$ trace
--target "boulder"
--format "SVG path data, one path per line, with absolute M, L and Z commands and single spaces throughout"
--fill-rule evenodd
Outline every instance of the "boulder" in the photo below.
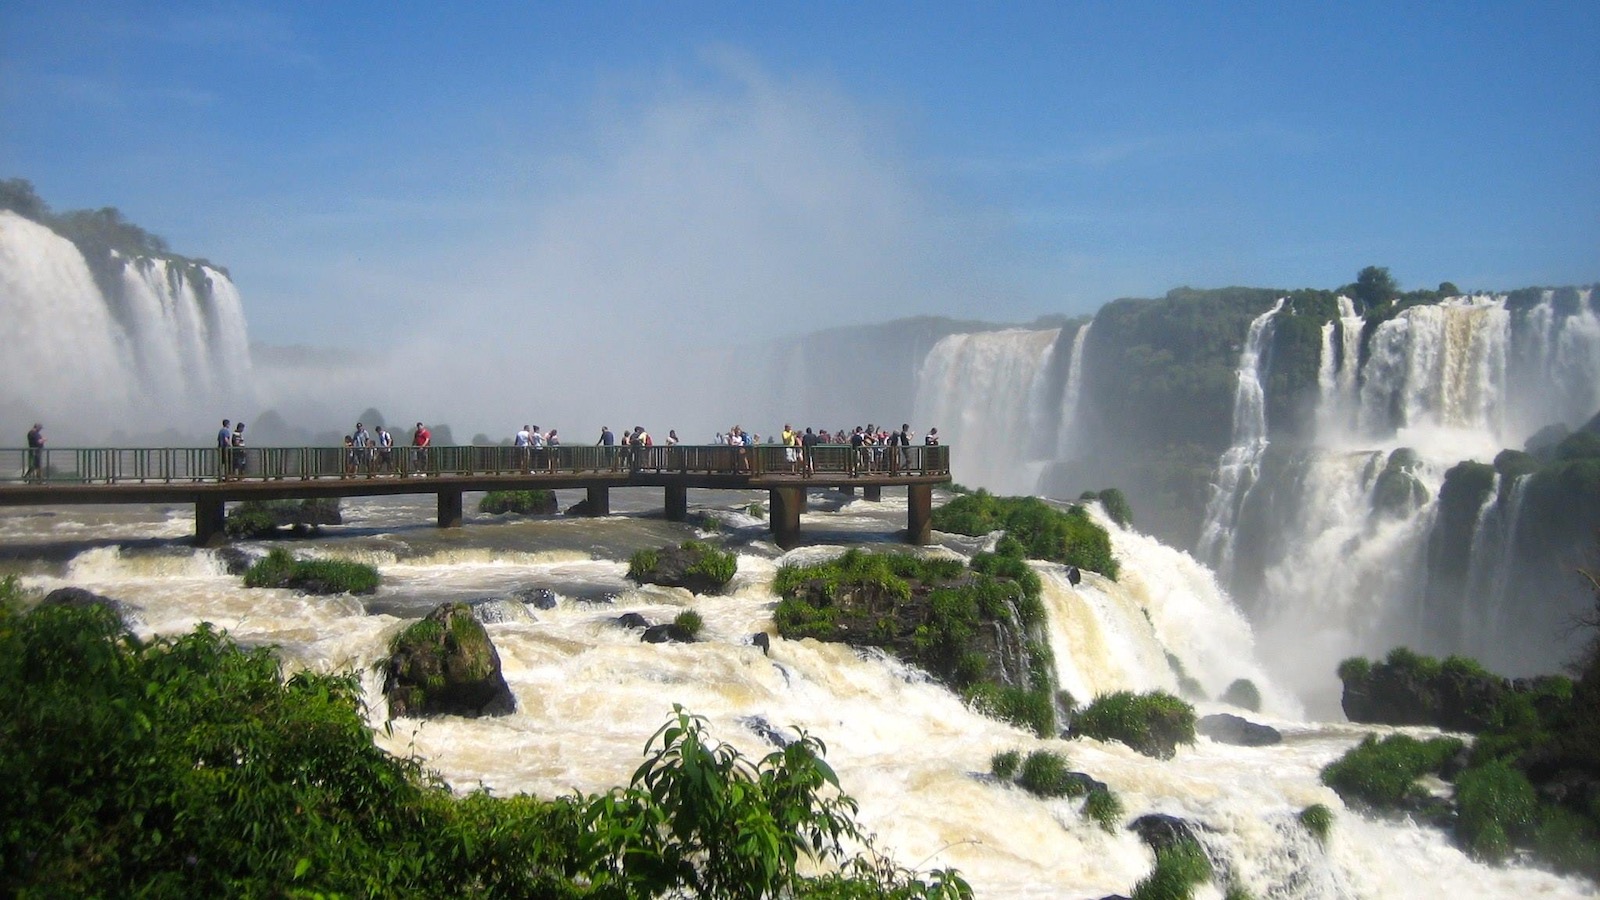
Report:
M 535 623 L 537 620 L 522 601 L 514 597 L 490 597 L 468 601 L 475 618 L 480 622 L 486 624 L 502 624 L 514 622 L 527 623 Z
M 1147 814 L 1136 819 L 1128 825 L 1153 852 L 1159 853 L 1184 844 L 1198 844 L 1193 826 L 1182 818 L 1164 814 Z
M 646 629 L 650 627 L 650 624 L 644 616 L 636 612 L 629 612 L 621 615 L 612 620 L 613 624 L 626 629 Z
M 731 555 L 700 541 L 688 541 L 679 546 L 668 546 L 635 554 L 630 564 L 628 577 L 636 582 L 684 588 L 696 594 L 715 594 L 723 589 L 736 571 L 736 563 Z
M 1452 731 L 1475 733 L 1482 731 L 1492 723 L 1496 707 L 1512 689 L 1507 679 L 1492 675 L 1448 668 L 1429 670 L 1403 658 L 1397 661 L 1376 663 L 1344 680 L 1341 705 L 1349 721 L 1367 724 L 1407 725 L 1429 725 Z
M 1229 714 L 1216 714 L 1203 717 L 1196 724 L 1197 732 L 1223 744 L 1252 747 L 1273 745 L 1282 742 L 1282 735 L 1278 730 L 1269 726 L 1253 723 L 1241 717 Z
M 391 717 L 453 715 L 472 717 L 509 714 L 515 707 L 514 698 L 502 675 L 500 658 L 491 640 L 467 603 L 444 603 L 395 638 L 386 667 L 384 691 L 389 700 Z
M 555 591 L 548 588 L 538 587 L 528 587 L 512 592 L 511 596 L 516 598 L 527 605 L 542 610 L 552 610 L 558 605 L 559 598 Z
M 106 607 L 116 614 L 126 628 L 133 629 L 144 625 L 138 609 L 122 601 L 97 594 L 82 588 L 69 586 L 55 589 L 46 595 L 40 602 L 39 606 L 63 606 L 75 608 L 84 608 L 97 605 Z

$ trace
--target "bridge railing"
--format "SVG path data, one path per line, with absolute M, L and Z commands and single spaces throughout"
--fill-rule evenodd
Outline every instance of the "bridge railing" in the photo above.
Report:
M 0 448 L 0 483 L 95 484 L 443 476 L 513 476 L 563 475 L 652 473 L 846 476 L 949 475 L 949 448 L 944 446 L 876 447 L 818 446 L 806 451 L 764 444 L 747 447 L 720 445 L 690 445 L 639 447 L 564 445 L 539 449 L 504 446 L 457 446 L 373 448 L 311 447 L 189 448 Z

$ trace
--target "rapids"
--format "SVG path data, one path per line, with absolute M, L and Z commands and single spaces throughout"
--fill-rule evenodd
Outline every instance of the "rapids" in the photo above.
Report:
M 143 633 L 176 633 L 208 620 L 246 644 L 275 644 L 289 667 L 360 671 L 375 726 L 386 716 L 375 667 L 397 630 L 442 599 L 498 598 L 490 630 L 518 703 L 514 714 L 496 719 L 397 720 L 377 738 L 393 752 L 418 754 L 460 791 L 595 792 L 626 781 L 642 759 L 644 744 L 677 702 L 710 720 L 712 734 L 757 757 L 772 749 L 767 736 L 808 732 L 826 743 L 827 756 L 881 846 L 903 865 L 958 867 L 982 898 L 1094 898 L 1128 891 L 1153 866 L 1150 852 L 1125 828 L 1108 835 L 1080 814 L 1080 801 L 1038 799 L 987 775 L 994 752 L 1052 747 L 1116 792 L 1131 818 L 1156 811 L 1196 822 L 1213 861 L 1259 898 L 1595 897 L 1593 886 L 1524 867 L 1492 868 L 1469 860 L 1436 831 L 1405 822 L 1363 820 L 1318 782 L 1317 771 L 1374 728 L 1306 720 L 1293 696 L 1266 674 L 1251 627 L 1208 569 L 1189 555 L 1107 522 L 1123 574 L 1114 582 L 1089 572 L 1075 588 L 1059 566 L 1039 563 L 1060 681 L 1080 701 L 1111 690 L 1178 689 L 1174 661 L 1212 697 L 1240 677 L 1260 687 L 1265 709 L 1245 716 L 1280 728 L 1286 741 L 1264 749 L 1231 747 L 1203 738 L 1165 763 L 1095 740 L 1044 740 L 976 714 L 923 674 L 884 655 L 810 641 L 772 640 L 770 657 L 750 642 L 752 633 L 771 630 L 771 580 L 779 564 L 827 557 L 850 545 L 885 544 L 904 520 L 904 498 L 890 492 L 880 504 L 831 496 L 803 516 L 808 544 L 785 554 L 765 539 L 762 522 L 745 514 L 759 494 L 706 494 L 692 512 L 713 515 L 739 551 L 739 573 L 725 596 L 694 596 L 685 590 L 634 586 L 623 576 L 632 550 L 683 540 L 697 531 L 660 519 L 656 492 L 616 492 L 613 516 L 602 520 L 469 516 L 463 529 L 435 529 L 428 496 L 345 501 L 346 525 L 293 545 L 297 551 L 374 562 L 385 580 L 373 598 L 311 597 L 278 590 L 244 590 L 219 553 L 187 547 L 182 507 L 0 511 L 0 573 L 18 573 L 30 589 L 78 585 L 131 603 Z M 663 622 L 689 606 L 705 618 L 701 643 L 650 646 L 611 622 L 625 611 Z M 1326 847 L 1309 837 L 1294 817 L 1315 802 L 1335 809 L 1336 822 Z M 923 552 L 968 555 L 984 540 L 936 534 L 942 545 Z M 554 608 L 521 607 L 513 591 L 548 590 Z M 1202 702 L 1201 714 L 1225 708 Z M 1222 896 L 1210 885 L 1197 896 Z

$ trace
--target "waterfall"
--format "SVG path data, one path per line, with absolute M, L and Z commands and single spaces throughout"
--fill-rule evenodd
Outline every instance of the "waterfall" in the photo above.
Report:
M 1056 440 L 1055 457 L 1059 460 L 1072 460 L 1080 448 L 1077 413 L 1082 391 L 1082 375 L 1084 367 L 1084 350 L 1089 332 L 1093 324 L 1092 320 L 1076 330 L 1071 347 L 1068 373 L 1061 406 L 1060 424 Z
M 1034 491 L 1039 472 L 1047 462 L 1033 450 L 1042 433 L 1055 436 L 1055 412 L 1044 408 L 1049 386 L 1046 375 L 1060 330 L 1010 330 L 951 335 L 940 340 L 928 353 L 917 379 L 914 419 L 924 428 L 938 427 L 946 444 L 983 448 L 981 452 L 954 455 L 955 480 L 999 493 L 1026 494 Z
M 1355 311 L 1353 300 L 1342 295 L 1337 298 L 1338 317 L 1322 325 L 1322 347 L 1318 377 L 1320 396 L 1317 423 L 1319 434 L 1347 433 L 1355 426 L 1359 405 L 1358 380 L 1360 368 L 1360 342 L 1364 319 Z
M 115 429 L 147 434 L 167 428 L 194 429 L 253 400 L 252 371 L 245 319 L 238 292 L 225 273 L 205 265 L 165 259 L 123 256 L 113 252 L 107 261 L 117 272 L 109 282 L 98 282 L 79 248 L 47 227 L 7 211 L 0 211 L 0 309 L 12 336 L 0 367 L 7 389 L 0 397 L 0 420 L 15 428 L 21 422 L 46 421 L 55 446 L 72 441 L 104 444 Z
M 1217 480 L 1207 507 L 1198 549 L 1202 557 L 1213 562 L 1218 571 L 1226 576 L 1232 569 L 1236 523 L 1239 512 L 1258 478 L 1261 458 L 1268 444 L 1263 383 L 1266 358 L 1263 350 L 1271 334 L 1270 323 L 1286 302 L 1281 297 L 1272 309 L 1254 319 L 1249 328 L 1237 371 L 1237 383 L 1233 415 L 1232 445 L 1219 460 Z

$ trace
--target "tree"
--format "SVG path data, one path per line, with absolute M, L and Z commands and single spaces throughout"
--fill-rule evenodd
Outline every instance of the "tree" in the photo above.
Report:
M 1397 282 L 1391 277 L 1388 267 L 1368 266 L 1360 271 L 1353 289 L 1355 299 L 1361 302 L 1365 308 L 1370 310 L 1389 303 L 1399 292 Z

